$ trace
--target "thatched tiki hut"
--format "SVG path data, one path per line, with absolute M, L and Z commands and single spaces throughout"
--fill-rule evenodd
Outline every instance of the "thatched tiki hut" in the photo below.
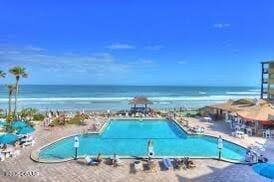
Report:
M 253 133 L 254 133 L 261 136 L 264 129 L 268 128 L 272 128 L 273 130 L 274 124 L 274 110 L 270 104 L 266 102 L 260 102 L 262 103 L 258 103 L 255 107 L 245 110 L 240 111 L 237 113 L 239 117 L 247 123 L 253 123 L 254 125 Z
M 138 109 L 139 108 L 139 109 L 142 108 L 143 105 L 145 110 L 143 111 L 147 112 L 148 106 L 148 105 L 152 105 L 154 103 L 147 98 L 148 97 L 141 96 L 137 96 L 135 97 L 131 100 L 130 99 L 129 104 L 134 106 L 133 109 L 134 111 L 138 111 Z M 139 107 L 136 106 L 141 105 L 141 107 Z
M 223 120 L 230 122 L 232 129 L 236 129 L 236 126 L 242 126 L 244 131 L 252 135 L 262 136 L 265 130 L 269 129 L 274 131 L 274 110 L 273 105 L 267 101 L 261 100 L 240 99 L 235 101 L 229 101 L 225 103 L 217 104 L 208 106 L 203 109 L 213 118 L 219 120 Z

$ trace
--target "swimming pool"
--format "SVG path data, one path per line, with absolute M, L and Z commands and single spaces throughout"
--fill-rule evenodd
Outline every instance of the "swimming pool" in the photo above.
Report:
M 156 120 L 110 120 L 101 134 L 97 134 L 79 135 L 80 145 L 78 152 L 79 156 L 92 155 L 96 156 L 99 152 L 104 155 L 110 155 L 117 154 L 120 156 L 128 157 L 147 156 L 147 144 L 149 139 L 153 140 L 154 146 L 155 156 L 160 157 L 166 156 L 173 157 L 187 156 L 192 157 L 213 158 L 217 158 L 218 154 L 217 145 L 217 138 L 203 135 L 188 135 L 176 122 L 158 119 Z M 73 158 L 75 150 L 73 149 L 74 135 L 55 142 L 41 149 L 39 153 L 39 160 L 47 161 L 64 160 Z M 246 152 L 245 148 L 230 142 L 223 140 L 224 146 L 222 153 L 222 158 L 225 159 L 237 161 L 243 161 Z

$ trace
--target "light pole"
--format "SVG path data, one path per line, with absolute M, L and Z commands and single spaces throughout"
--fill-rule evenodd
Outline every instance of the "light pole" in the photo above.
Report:
M 221 160 L 221 154 L 223 147 L 223 140 L 221 136 L 220 135 L 217 141 L 218 155 L 218 160 Z
M 75 153 L 74 160 L 77 160 L 78 151 L 79 145 L 79 138 L 80 137 L 76 136 L 74 138 L 74 145 L 73 146 L 75 150 Z
M 149 159 L 154 156 L 154 149 L 153 142 L 154 141 L 150 140 L 149 139 L 147 149 L 148 157 Z

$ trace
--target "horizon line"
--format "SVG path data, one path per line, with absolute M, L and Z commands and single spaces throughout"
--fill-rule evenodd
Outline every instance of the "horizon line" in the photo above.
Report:
M 260 88 L 260 86 L 248 85 L 186 85 L 188 84 L 184 85 L 180 84 L 176 85 L 172 84 L 171 85 L 165 84 L 161 85 L 157 84 L 153 84 L 149 85 L 145 84 L 143 85 L 139 84 L 133 85 L 135 84 L 37 84 L 33 83 L 35 84 L 20 84 L 20 86 L 124 86 L 141 87 L 177 87 L 247 87 Z M 7 84 L 0 84 L 1 86 L 5 86 Z

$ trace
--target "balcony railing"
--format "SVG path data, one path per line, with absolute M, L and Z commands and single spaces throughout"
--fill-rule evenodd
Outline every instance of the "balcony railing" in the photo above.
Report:
M 263 71 L 264 74 L 267 74 L 269 70 L 268 68 L 264 68 Z
M 268 83 L 268 79 L 264 78 L 263 81 L 264 84 L 267 84 Z

